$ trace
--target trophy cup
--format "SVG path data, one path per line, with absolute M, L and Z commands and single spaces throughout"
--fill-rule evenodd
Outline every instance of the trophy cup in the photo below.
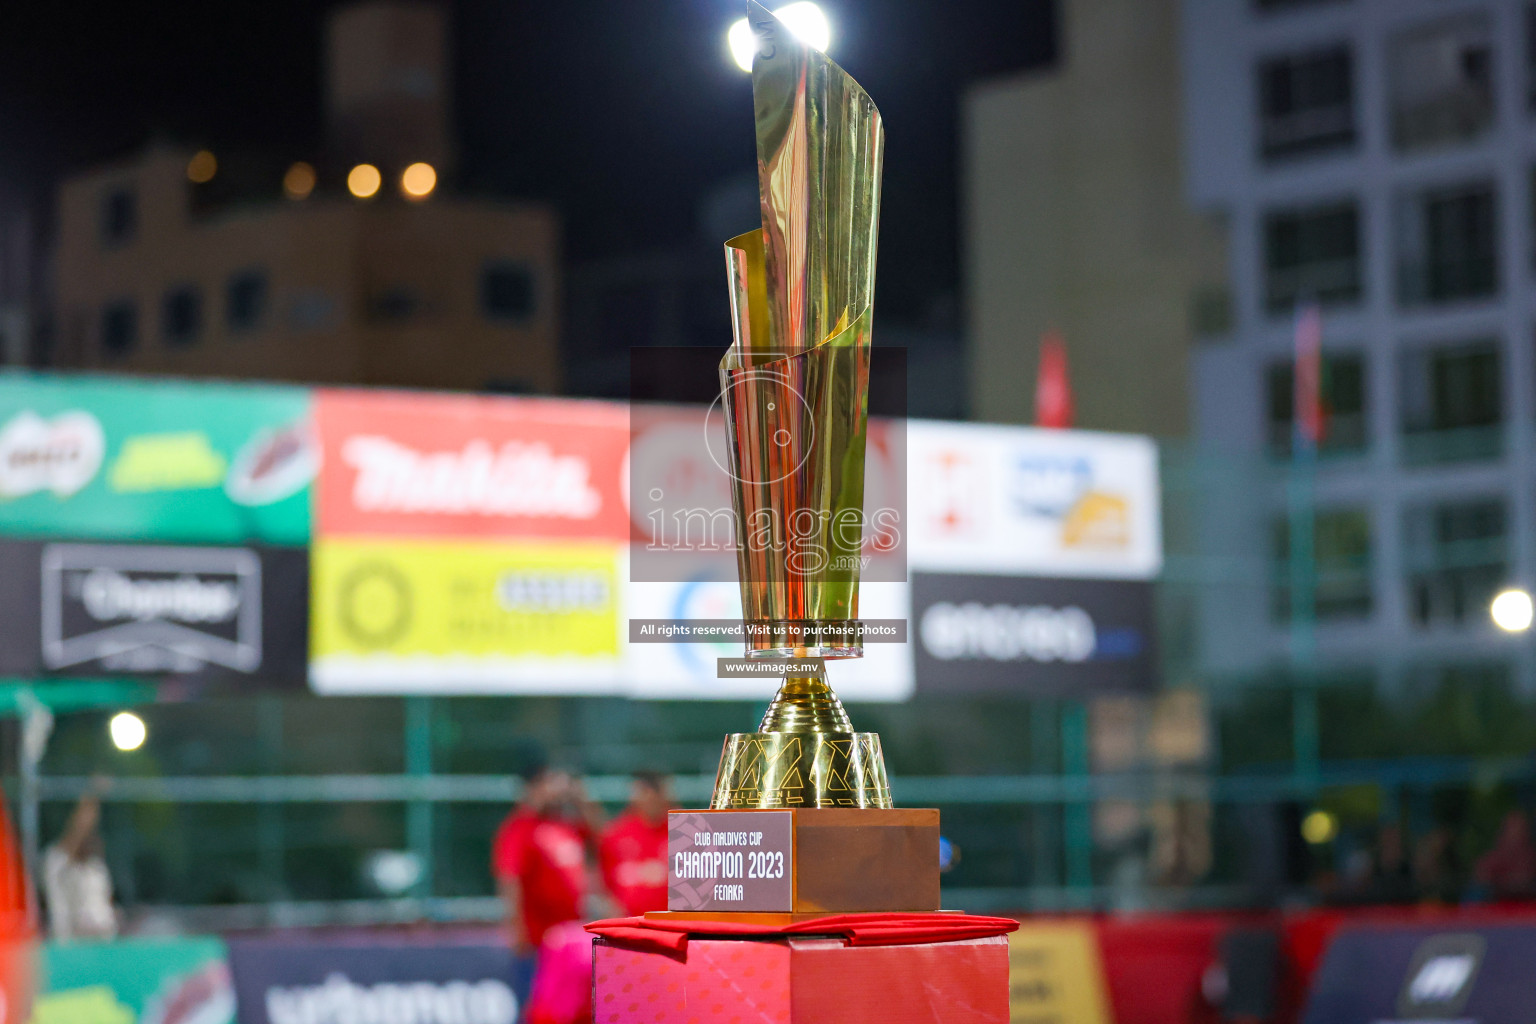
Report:
M 815 915 L 829 912 L 938 910 L 938 811 L 893 809 L 879 738 L 856 730 L 827 680 L 825 663 L 862 655 L 858 616 L 870 351 L 883 128 L 878 110 L 863 89 L 828 57 L 798 41 L 763 6 L 747 4 L 759 48 L 752 72 L 762 226 L 725 243 L 735 338 L 720 367 L 748 658 L 782 660 L 785 679 L 756 732 L 727 736 L 709 810 L 674 812 L 669 823 L 669 914 Z

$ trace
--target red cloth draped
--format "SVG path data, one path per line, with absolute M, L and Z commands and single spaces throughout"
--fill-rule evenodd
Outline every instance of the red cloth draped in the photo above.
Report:
M 1019 921 L 1007 918 L 943 913 L 864 913 L 832 915 L 783 925 L 715 921 L 625 918 L 603 920 L 587 924 L 587 929 L 602 938 L 637 949 L 673 954 L 684 954 L 689 938 L 753 938 L 775 936 L 834 936 L 843 938 L 852 946 L 901 945 L 955 941 L 1004 935 L 1018 929 Z

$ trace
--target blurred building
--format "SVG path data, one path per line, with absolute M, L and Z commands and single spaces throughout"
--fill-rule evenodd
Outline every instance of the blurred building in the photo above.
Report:
M 1201 591 L 1201 643 L 1210 668 L 1240 673 L 1294 662 L 1329 679 L 1352 676 L 1386 685 L 1461 679 L 1506 686 L 1533 678 L 1530 643 L 1499 635 L 1489 620 L 1489 601 L 1498 588 L 1536 576 L 1531 524 L 1536 512 L 1536 368 L 1532 359 L 1532 140 L 1536 122 L 1536 12 L 1522 0 L 1186 0 L 1183 27 L 1186 160 L 1191 201 L 1230 225 L 1231 330 L 1206 332 L 1195 354 L 1195 431 L 1210 458 L 1241 469 L 1211 475 L 1201 542 L 1230 569 L 1225 583 Z M 1321 306 L 1323 435 L 1315 469 L 1292 465 L 1292 373 L 1296 310 L 1313 301 Z M 1292 530 L 1307 527 L 1314 556 L 1308 579 L 1294 579 Z
M 1054 67 L 977 86 L 964 100 L 965 263 L 971 416 L 984 421 L 1031 422 L 1040 338 L 1049 328 L 1062 332 L 1068 352 L 1078 427 L 1180 436 L 1187 430 L 1189 350 L 1195 322 L 1224 324 L 1222 232 L 1190 211 L 1185 200 L 1178 53 L 1178 0 L 1069 0 L 1060 7 L 1060 57 Z
M 552 209 L 455 194 L 447 38 L 441 8 L 425 3 L 382 2 L 343 7 L 330 20 L 327 46 L 326 137 L 320 151 L 299 162 L 156 143 L 131 162 L 91 169 L 66 180 L 59 190 L 54 268 L 53 363 L 72 368 L 379 385 L 548 392 L 559 387 L 559 226 Z

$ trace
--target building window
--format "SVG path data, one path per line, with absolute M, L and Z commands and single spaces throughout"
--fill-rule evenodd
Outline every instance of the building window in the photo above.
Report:
M 119 188 L 108 192 L 103 198 L 101 208 L 100 235 L 105 246 L 112 247 L 126 244 L 134 238 L 137 228 L 137 205 L 135 192 L 127 188 Z
M 1526 72 L 1526 93 L 1527 105 L 1531 110 L 1536 111 L 1536 4 L 1526 6 L 1525 15 L 1525 50 Z
M 1502 452 L 1502 396 L 1500 351 L 1497 341 L 1482 341 L 1404 353 L 1401 364 L 1401 403 L 1404 461 L 1412 465 L 1495 457 Z
M 1256 8 L 1262 12 L 1281 11 L 1293 8 L 1316 6 L 1326 3 L 1339 2 L 1339 0 L 1254 0 Z
M 534 315 L 536 302 L 533 270 L 525 264 L 505 261 L 487 263 L 482 271 L 480 283 L 480 306 L 487 319 L 505 321 L 523 321 Z
M 1272 314 L 1289 313 L 1303 300 L 1314 300 L 1324 305 L 1354 302 L 1360 298 L 1362 276 L 1357 205 L 1352 201 L 1302 209 L 1273 212 L 1266 217 L 1264 235 L 1266 279 L 1266 307 Z
M 1485 622 L 1491 600 L 1509 578 L 1508 512 L 1503 499 L 1487 498 L 1434 504 L 1409 508 L 1405 517 L 1404 534 L 1408 609 L 1412 622 L 1421 626 Z
M 1388 58 L 1392 140 L 1397 150 L 1406 151 L 1449 144 L 1476 138 L 1492 126 L 1494 111 L 1491 33 L 1489 18 L 1483 14 L 1474 14 L 1400 34 L 1391 41 Z
M 1365 363 L 1360 353 L 1325 354 L 1321 362 L 1320 395 L 1323 413 L 1323 431 L 1318 447 L 1320 452 L 1342 454 L 1361 452 L 1367 445 L 1367 420 L 1365 404 Z M 1294 365 L 1289 361 L 1270 366 L 1267 377 L 1268 405 L 1267 427 L 1269 452 L 1275 457 L 1287 458 L 1291 455 L 1294 426 Z
M 1373 606 L 1371 579 L 1371 531 L 1368 511 L 1362 508 L 1317 509 L 1312 520 L 1312 560 L 1307 563 L 1304 550 L 1292 550 L 1291 520 L 1285 516 L 1274 521 L 1271 582 L 1271 613 L 1277 621 L 1290 621 L 1294 613 L 1305 616 L 1308 603 L 1316 620 L 1360 619 L 1370 616 Z M 1307 589 L 1293 594 L 1296 585 Z
M 177 346 L 189 345 L 196 340 L 201 330 L 202 312 L 201 292 L 196 286 L 188 285 L 172 289 L 163 296 L 161 322 L 163 339 L 169 344 Z
M 1347 46 L 1338 46 L 1265 60 L 1259 67 L 1259 95 L 1261 118 L 1261 154 L 1267 160 L 1353 145 L 1355 138 L 1351 52 Z
M 1438 188 L 1402 197 L 1398 204 L 1398 228 L 1399 300 L 1405 305 L 1412 305 L 1477 300 L 1495 295 L 1498 289 L 1496 207 L 1494 187 L 1490 182 L 1472 185 Z
M 227 326 L 232 333 L 258 328 L 265 316 L 268 292 L 268 277 L 264 270 L 247 270 L 232 275 L 226 285 L 225 305 Z
M 100 342 L 103 352 L 111 356 L 121 356 L 131 351 L 137 343 L 137 309 L 131 300 L 123 300 L 108 305 L 104 308 L 101 319 Z
M 395 285 L 378 290 L 369 296 L 367 304 L 368 317 L 372 320 L 382 322 L 400 322 L 412 319 L 424 312 L 425 305 L 419 293 L 413 288 L 403 285 Z
M 336 326 L 340 319 L 340 310 L 336 299 L 330 294 L 319 288 L 303 288 L 295 291 L 288 302 L 287 315 L 290 326 L 296 331 L 304 332 L 326 330 Z

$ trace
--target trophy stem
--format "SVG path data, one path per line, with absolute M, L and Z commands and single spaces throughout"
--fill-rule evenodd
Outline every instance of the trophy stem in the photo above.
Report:
M 827 681 L 824 666 L 816 675 L 788 675 L 767 710 L 759 727 L 759 733 L 852 733 L 853 729 L 848 714 Z

